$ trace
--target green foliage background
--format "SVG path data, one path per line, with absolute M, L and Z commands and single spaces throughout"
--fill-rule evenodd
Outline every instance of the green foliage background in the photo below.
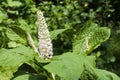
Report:
M 52 72 L 55 76 L 56 80 L 119 80 L 120 72 L 120 63 L 119 65 L 120 57 L 119 47 L 120 43 L 120 22 L 119 17 L 120 19 L 120 6 L 119 8 L 120 0 L 86 0 L 0 0 L 0 80 L 53 80 Z M 36 47 L 38 42 L 37 39 L 37 18 L 36 14 L 37 10 L 43 11 L 50 33 L 53 44 L 54 55 L 53 59 L 49 60 L 44 60 L 40 59 L 37 53 L 35 53 L 28 43 L 27 34 L 25 33 L 29 32 L 34 40 Z

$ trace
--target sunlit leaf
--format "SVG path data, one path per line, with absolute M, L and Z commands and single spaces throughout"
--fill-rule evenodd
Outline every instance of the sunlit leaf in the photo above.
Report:
M 22 6 L 22 3 L 19 1 L 7 0 L 8 5 L 11 7 L 18 7 Z
M 60 56 L 56 56 L 51 62 L 52 63 L 50 63 L 44 67 L 46 69 L 50 72 L 54 74 L 56 74 L 62 78 L 66 80 L 78 80 L 78 79 L 80 76 L 84 68 L 83 66 L 84 58 L 81 54 L 81 56 L 76 54 L 70 53 L 71 52 L 67 53 L 64 53 L 64 54 Z
M 13 43 L 12 41 L 8 43 L 8 47 L 11 48 L 13 48 L 23 45 L 15 42 L 14 41 Z
M 84 54 L 82 53 L 87 53 L 87 54 L 91 52 L 91 51 L 95 49 L 103 42 L 107 40 L 110 36 L 110 29 L 105 27 L 100 27 L 96 24 L 90 21 L 88 22 L 87 23 L 82 29 L 81 29 L 76 37 L 75 41 L 74 39 L 73 48 L 73 52 L 75 53 L 82 54 L 80 53 Z
M 0 22 L 1 24 L 2 20 L 7 18 L 7 15 L 5 14 L 1 11 L 0 12 Z
M 22 37 L 12 30 L 13 29 L 8 28 L 6 34 L 8 38 L 12 41 L 14 41 L 24 44 L 26 44 L 26 40 L 22 38 Z
M 110 36 L 110 29 L 106 27 L 100 27 L 102 28 L 98 28 L 98 30 L 97 30 L 93 33 L 89 39 L 89 43 L 88 44 L 89 46 L 89 50 L 87 51 L 91 51 L 95 49 L 103 42 L 107 40 Z
M 10 80 L 11 77 L 13 77 L 13 73 L 16 72 L 19 67 L 24 63 L 26 63 L 30 61 L 34 58 L 33 54 L 34 54 L 33 50 L 32 50 L 29 48 L 22 46 L 17 48 L 11 49 L 1 49 L 0 52 L 0 79 L 3 80 Z

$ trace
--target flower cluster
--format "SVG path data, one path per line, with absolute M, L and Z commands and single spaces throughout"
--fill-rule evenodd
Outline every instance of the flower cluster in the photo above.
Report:
M 40 55 L 41 58 L 45 59 L 52 58 L 53 53 L 52 44 L 49 33 L 49 31 L 48 31 L 46 22 L 42 12 L 40 11 L 37 12 L 38 24 L 38 42 L 39 40 L 38 47 L 38 51 Z

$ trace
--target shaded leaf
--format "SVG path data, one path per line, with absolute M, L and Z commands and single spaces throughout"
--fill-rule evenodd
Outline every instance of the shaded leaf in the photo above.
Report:
M 35 74 L 25 74 L 23 75 L 17 76 L 17 77 L 12 80 L 47 80 L 47 77 L 43 75 Z
M 85 68 L 80 78 L 82 80 L 120 80 L 120 78 L 115 74 L 111 72 L 105 70 L 99 69 L 98 69 L 94 66 L 95 60 L 95 58 L 91 56 L 87 56 L 89 57 L 86 57 L 84 65 L 86 66 L 84 66 Z M 91 63 L 92 63 L 92 64 L 91 65 Z
M 104 70 L 99 69 L 95 69 L 98 77 L 97 80 L 120 80 L 120 77 L 119 77 L 115 74 L 111 72 Z
M 50 32 L 50 35 L 52 40 L 56 38 L 58 35 L 67 30 L 69 29 L 57 29 L 59 30 L 54 30 Z

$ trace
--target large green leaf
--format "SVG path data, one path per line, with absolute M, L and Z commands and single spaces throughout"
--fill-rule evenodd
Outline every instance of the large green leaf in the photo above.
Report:
M 26 62 L 32 61 L 33 57 L 34 58 L 33 54 L 34 54 L 33 50 L 32 50 L 29 48 L 23 46 L 13 49 L 1 49 L 0 52 L 0 80 L 10 80 L 11 77 L 13 77 L 13 73 L 17 71 L 17 69 L 24 63 L 28 63 Z
M 105 27 L 98 27 L 98 25 L 90 21 L 88 21 L 84 27 L 83 25 L 83 27 L 80 31 L 76 37 L 75 41 L 74 39 L 73 48 L 73 52 L 76 53 L 80 54 L 83 53 L 81 54 L 85 53 L 89 53 L 100 45 L 100 44 L 108 39 L 110 35 L 110 29 L 109 29 Z
M 62 78 L 66 80 L 78 80 L 78 79 L 80 76 L 84 68 L 83 66 L 84 58 L 81 54 L 81 56 L 79 55 L 68 52 L 69 53 L 64 53 L 63 55 L 54 57 L 55 58 L 51 61 L 52 62 L 47 65 L 43 67 L 48 70 L 50 72 L 54 74 L 56 74 Z

